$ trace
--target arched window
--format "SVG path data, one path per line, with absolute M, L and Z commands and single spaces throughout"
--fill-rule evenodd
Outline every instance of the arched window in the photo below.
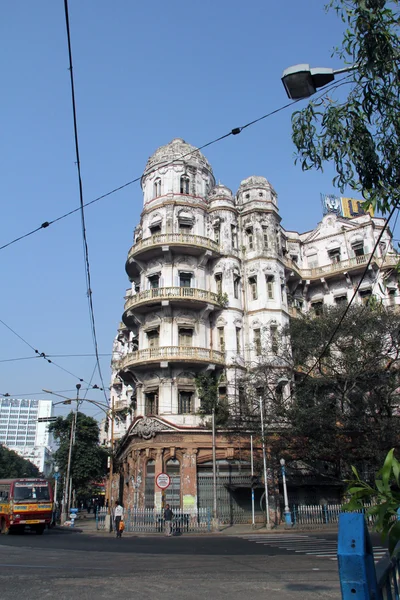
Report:
M 183 194 L 189 194 L 189 186 L 190 180 L 188 176 L 185 175 L 180 178 L 180 193 Z
M 180 473 L 180 462 L 176 459 L 171 459 L 167 461 L 166 467 L 166 471 L 169 476 L 171 480 L 170 486 L 166 489 L 165 496 L 166 503 L 169 503 L 172 508 L 177 508 L 181 506 L 180 497 L 181 480 Z
M 154 192 L 153 197 L 155 198 L 161 196 L 161 178 L 157 178 L 154 182 Z
M 146 467 L 145 490 L 145 508 L 154 508 L 155 479 L 155 460 L 148 460 Z

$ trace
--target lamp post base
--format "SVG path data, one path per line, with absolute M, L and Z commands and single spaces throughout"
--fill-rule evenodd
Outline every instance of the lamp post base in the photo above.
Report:
M 106 514 L 105 516 L 104 529 L 107 532 L 112 532 L 112 525 L 111 516 L 110 514 Z
M 291 515 L 290 511 L 286 511 L 285 509 L 284 514 L 284 516 L 285 524 L 289 526 L 290 526 L 294 525 L 292 523 Z

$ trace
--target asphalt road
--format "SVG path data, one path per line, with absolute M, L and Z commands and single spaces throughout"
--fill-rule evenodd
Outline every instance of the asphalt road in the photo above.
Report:
M 124 537 L 120 539 L 66 531 L 50 531 L 41 536 L 33 534 L 0 536 L 0 600 L 44 600 L 48 598 L 59 600 L 113 600 L 190 600 L 239 600 L 248 597 L 252 600 L 325 599 L 340 598 L 337 563 L 331 560 L 301 555 L 287 550 L 255 543 L 241 538 L 222 535 L 210 536 L 185 536 L 168 538 L 152 536 Z

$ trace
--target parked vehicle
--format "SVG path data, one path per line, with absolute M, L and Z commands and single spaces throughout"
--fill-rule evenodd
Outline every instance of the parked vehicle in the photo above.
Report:
M 52 520 L 53 508 L 53 491 L 51 486 L 47 480 L 28 478 L 30 479 L 19 478 L 17 479 L 0 479 L 0 530 L 2 534 L 7 534 L 13 531 L 23 531 L 27 527 L 40 535 L 44 532 L 46 526 L 50 526 Z

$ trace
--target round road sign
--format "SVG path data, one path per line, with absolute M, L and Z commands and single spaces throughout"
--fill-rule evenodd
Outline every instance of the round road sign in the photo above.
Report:
M 165 473 L 159 473 L 156 478 L 156 482 L 157 486 L 161 489 L 164 489 L 168 488 L 171 482 L 169 475 Z

